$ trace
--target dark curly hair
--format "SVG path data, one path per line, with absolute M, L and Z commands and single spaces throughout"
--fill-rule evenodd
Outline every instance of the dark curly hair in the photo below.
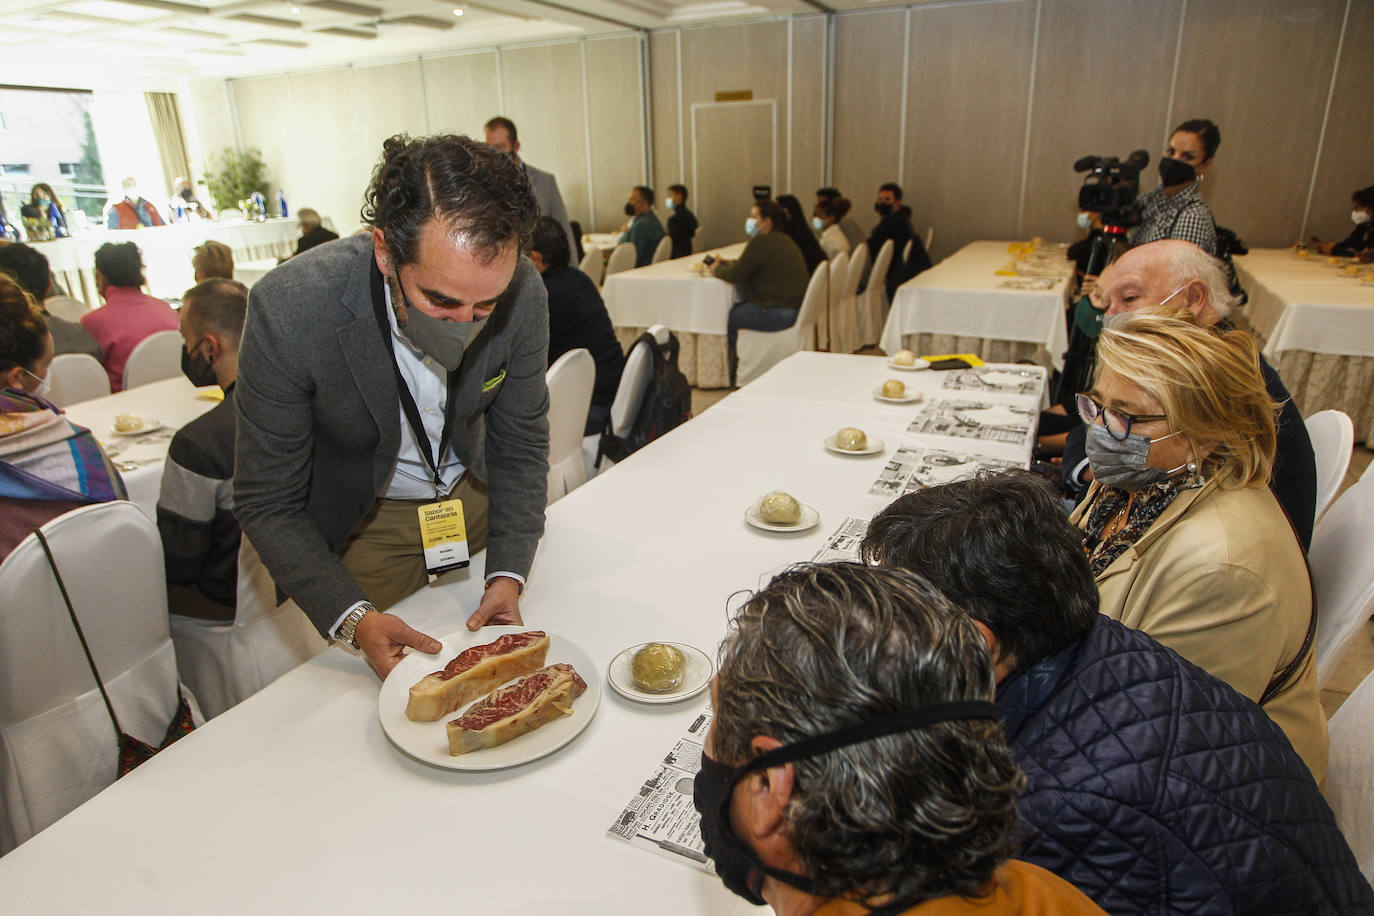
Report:
M 135 243 L 131 242 L 104 243 L 95 251 L 94 262 L 95 268 L 104 278 L 109 285 L 117 287 L 140 287 L 144 282 L 143 264 L 140 251 Z
M 750 746 L 754 736 L 767 735 L 787 744 L 902 710 L 945 702 L 994 698 L 994 674 L 986 643 L 972 621 L 926 581 L 906 571 L 848 563 L 797 565 L 776 577 L 741 608 L 721 648 L 713 733 L 714 752 L 723 763 L 738 765 L 755 756 Z M 975 895 L 1015 850 L 1016 800 L 1024 784 L 996 721 L 966 718 L 859 743 L 795 762 L 796 788 L 784 814 L 791 844 L 820 897 L 871 901 L 890 897 L 907 907 L 944 895 Z
M 522 251 L 528 248 L 533 224 L 540 210 L 524 171 L 514 159 L 465 136 L 447 135 L 413 138 L 402 134 L 386 139 L 361 211 L 362 222 L 382 230 L 396 266 L 414 262 L 421 233 L 431 219 L 442 219 L 450 233 L 487 260 L 495 257 L 514 240 Z
M 13 276 L 25 290 L 41 302 L 50 286 L 51 275 L 50 266 L 45 256 L 35 248 L 22 243 L 13 243 L 0 246 L 0 270 Z
M 44 349 L 44 339 L 48 333 L 46 321 L 33 299 L 9 274 L 0 273 L 0 372 L 7 372 L 16 366 L 31 369 L 42 356 Z

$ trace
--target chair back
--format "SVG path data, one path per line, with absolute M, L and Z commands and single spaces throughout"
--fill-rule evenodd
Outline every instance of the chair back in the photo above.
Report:
M 903 263 L 909 260 L 911 252 L 914 242 L 914 238 L 908 240 L 903 249 L 901 257 Z
M 672 245 L 672 240 L 670 236 L 665 235 L 657 245 L 652 257 L 651 263 L 657 263 L 671 259 Z
M 36 537 L 28 535 L 0 565 L 0 595 L 4 595 L 4 612 L 0 614 L 0 821 L 0 853 L 38 832 L 112 783 L 118 755 L 117 738 L 48 561 Z M 124 500 L 80 507 L 42 526 L 96 664 L 125 732 L 155 746 L 160 744 L 177 708 L 177 668 L 169 631 L 163 551 L 157 528 L 137 506 Z
M 602 251 L 597 245 L 587 245 L 586 251 L 579 264 L 579 269 L 591 279 L 595 285 L 599 288 L 603 282 L 606 264 Z
M 549 393 L 549 431 L 550 439 L 548 504 L 549 504 L 587 481 L 581 446 L 595 382 L 595 363 L 588 349 L 578 348 L 561 355 L 548 371 L 546 377 Z
M 928 253 L 931 249 L 931 246 L 933 241 L 934 227 L 931 226 L 927 228 L 924 239 L 924 245 Z
M 48 399 L 59 407 L 66 407 L 76 403 L 106 396 L 111 393 L 108 375 L 98 360 L 86 353 L 64 353 L 54 357 L 47 374 L 51 384 Z
M 831 275 L 828 287 L 828 296 L 829 306 L 832 312 L 838 308 L 847 280 L 847 274 L 849 262 L 849 253 L 841 252 L 830 260 Z
M 607 262 L 605 272 L 607 276 L 627 270 L 634 269 L 636 264 L 637 255 L 635 246 L 628 242 L 618 244 L 611 254 Z
M 1374 720 L 1374 673 L 1370 673 L 1344 701 L 1329 721 L 1329 755 L 1323 792 L 1365 878 L 1374 882 L 1374 819 L 1370 815 L 1374 808 L 1374 730 L 1369 726 Z
M 646 342 L 638 341 L 632 346 L 625 363 L 617 390 L 610 409 L 611 432 L 614 436 L 623 437 L 627 435 L 639 411 L 644 394 L 652 377 L 653 365 L 651 349 Z M 648 332 L 662 348 L 667 346 L 670 330 L 664 325 L 659 324 L 649 328 Z
M 893 240 L 889 239 L 883 243 L 873 261 L 868 280 L 866 290 L 871 293 L 877 290 L 885 291 L 885 286 L 888 270 L 891 264 L 894 248 Z
M 822 261 L 816 268 L 811 277 L 802 301 L 794 327 L 798 336 L 798 350 L 816 350 L 821 333 L 821 323 L 826 316 L 829 298 L 830 262 Z
M 1336 494 L 1345 477 L 1352 455 L 1354 439 L 1354 429 L 1352 419 L 1342 411 L 1329 409 L 1319 412 L 1306 419 L 1306 425 L 1316 460 L 1317 474 L 1317 485 L 1315 518 L 1320 519 Z
M 123 389 L 127 390 L 148 383 L 176 377 L 181 374 L 181 353 L 185 344 L 179 330 L 157 331 L 141 341 L 131 352 L 124 369 Z
M 1374 474 L 1367 470 L 1359 481 L 1342 494 L 1316 524 L 1308 556 L 1317 592 L 1318 622 L 1314 648 L 1318 687 L 1329 681 L 1348 646 L 1374 612 L 1374 566 L 1369 563 L 1370 544 L 1374 542 Z
M 851 298 L 855 296 L 869 265 L 869 257 L 867 245 L 860 245 L 851 251 L 842 298 Z

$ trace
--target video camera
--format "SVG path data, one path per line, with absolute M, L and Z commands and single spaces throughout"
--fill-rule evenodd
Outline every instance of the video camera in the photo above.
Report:
M 1136 203 L 1139 190 L 1139 174 L 1149 164 L 1150 154 L 1144 150 L 1135 150 L 1123 161 L 1115 157 L 1085 156 L 1077 160 L 1073 165 L 1075 172 L 1089 172 L 1079 192 L 1079 209 L 1101 214 L 1103 223 L 1120 225 L 1124 228 L 1138 224 L 1140 220 L 1140 211 Z

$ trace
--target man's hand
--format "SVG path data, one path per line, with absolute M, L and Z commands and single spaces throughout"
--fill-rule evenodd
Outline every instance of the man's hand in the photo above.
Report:
M 478 609 L 472 614 L 467 623 L 469 630 L 475 631 L 486 625 L 523 625 L 519 607 L 520 585 L 517 580 L 504 576 L 497 576 L 490 580 Z
M 355 640 L 370 665 L 380 678 L 385 679 L 390 672 L 404 657 L 403 648 L 410 647 L 432 655 L 438 653 L 442 647 L 439 641 L 413 629 L 398 617 L 387 613 L 373 612 L 364 615 L 357 625 L 354 635 Z

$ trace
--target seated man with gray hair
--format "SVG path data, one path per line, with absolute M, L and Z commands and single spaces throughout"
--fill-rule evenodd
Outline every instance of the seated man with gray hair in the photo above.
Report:
M 339 238 L 338 234 L 324 227 L 320 216 L 317 211 L 311 208 L 302 208 L 296 211 L 302 234 L 293 256 L 298 255 L 311 248 Z
M 1016 800 L 1025 780 L 1012 761 L 993 706 L 994 674 L 986 644 L 971 620 L 924 580 L 900 570 L 841 563 L 800 565 L 781 574 L 743 606 L 721 648 L 719 672 L 713 687 L 714 716 L 694 789 L 705 847 L 727 889 L 756 904 L 768 903 L 779 914 L 895 916 L 904 913 L 1017 913 L 1096 914 L 1102 911 L 1069 883 L 1034 865 L 1011 859 L 1016 846 Z
M 1235 328 L 1228 318 L 1236 298 L 1230 293 L 1224 264 L 1189 241 L 1161 240 L 1128 250 L 1105 270 L 1091 296 L 1094 306 L 1108 317 L 1168 301 L 1192 313 L 1200 325 L 1222 331 Z M 1312 445 L 1302 416 L 1278 374 L 1261 356 L 1261 371 L 1270 397 L 1280 406 L 1277 425 L 1277 448 L 1269 486 L 1287 515 L 1305 552 L 1311 543 L 1316 501 L 1316 466 Z M 1063 469 L 1066 486 L 1086 488 L 1089 473 L 1085 451 L 1086 425 L 1071 430 L 1064 447 Z

